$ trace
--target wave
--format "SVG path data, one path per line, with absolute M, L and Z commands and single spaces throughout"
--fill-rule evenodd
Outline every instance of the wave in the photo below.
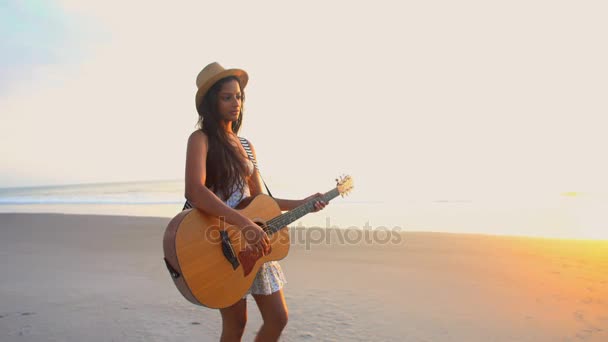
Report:
M 46 204 L 50 205 L 55 204 L 65 204 L 76 205 L 80 204 L 95 205 L 101 205 L 105 204 L 112 205 L 142 205 L 183 204 L 185 200 L 127 200 L 105 199 L 80 199 L 76 200 L 72 199 L 66 199 L 54 198 L 46 199 L 24 198 L 0 198 L 0 205 L 35 205 Z

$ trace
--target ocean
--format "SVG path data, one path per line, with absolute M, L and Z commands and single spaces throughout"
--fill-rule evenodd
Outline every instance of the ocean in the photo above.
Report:
M 0 212 L 54 213 L 140 216 L 165 217 L 172 217 L 180 211 L 184 203 L 184 183 L 182 179 L 173 181 L 153 181 L 67 185 L 11 188 L 0 188 Z
M 357 201 L 346 198 L 336 198 L 324 211 L 309 214 L 293 224 L 309 227 L 367 229 L 388 229 L 406 231 L 462 233 L 563 238 L 598 239 L 608 239 L 608 197 L 604 195 L 567 193 L 563 194 L 552 194 L 534 199 L 530 197 L 512 198 L 486 198 L 449 200 L 443 199 L 418 199 Z M 172 217 L 181 211 L 184 203 L 184 180 L 171 180 L 50 186 L 7 188 L 0 188 L 0 213 L 49 213 Z

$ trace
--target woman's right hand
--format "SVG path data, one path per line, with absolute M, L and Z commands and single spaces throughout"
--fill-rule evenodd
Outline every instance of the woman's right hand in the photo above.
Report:
M 270 251 L 270 241 L 268 236 L 264 230 L 258 225 L 252 221 L 248 219 L 246 224 L 241 227 L 241 232 L 243 235 L 250 248 L 259 255 L 267 255 Z

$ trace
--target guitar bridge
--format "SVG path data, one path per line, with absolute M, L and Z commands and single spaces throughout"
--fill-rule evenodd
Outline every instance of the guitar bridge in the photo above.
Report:
M 225 257 L 231 264 L 234 270 L 238 268 L 240 264 L 233 248 L 228 234 L 225 230 L 221 230 L 220 233 L 222 241 L 222 251 Z

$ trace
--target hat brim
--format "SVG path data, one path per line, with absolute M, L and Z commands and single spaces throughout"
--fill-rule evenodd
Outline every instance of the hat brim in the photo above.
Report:
M 208 90 L 217 82 L 222 79 L 231 76 L 235 76 L 240 80 L 240 84 L 241 90 L 245 88 L 248 82 L 248 73 L 241 69 L 227 69 L 215 75 L 207 80 L 197 91 L 195 99 L 196 108 L 198 109 L 200 104 Z

